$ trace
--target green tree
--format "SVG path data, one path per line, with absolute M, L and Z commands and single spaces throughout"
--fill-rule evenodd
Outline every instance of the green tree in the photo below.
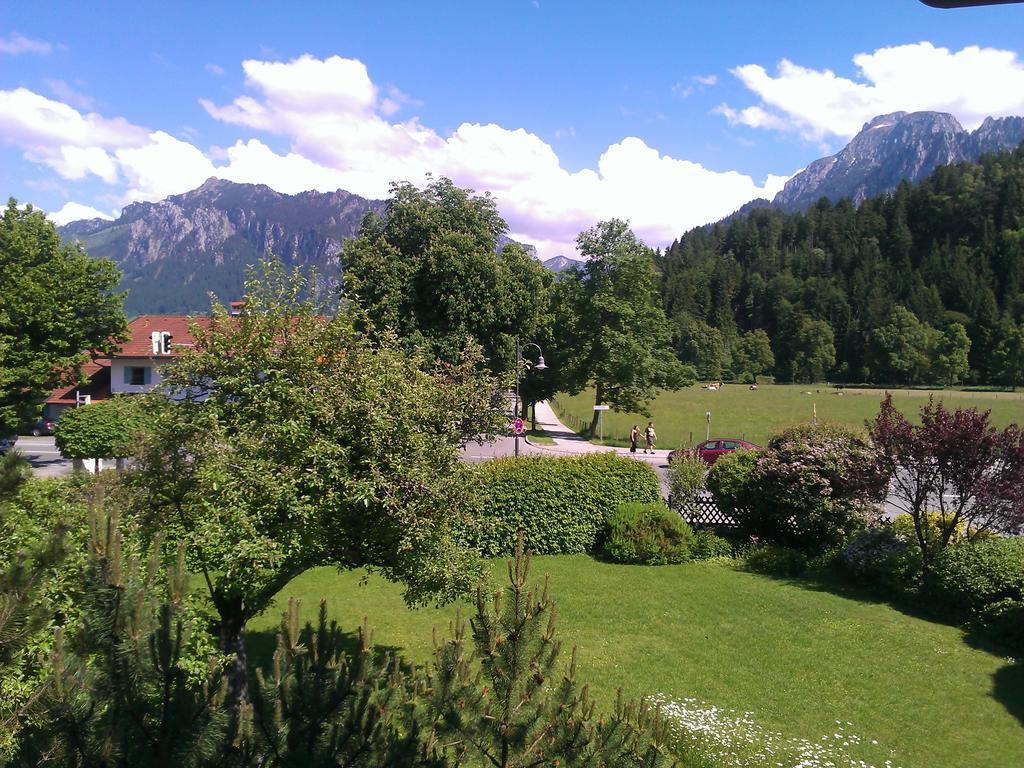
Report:
M 590 385 L 596 387 L 595 405 L 608 404 L 617 410 L 647 413 L 647 406 L 658 388 L 675 389 L 693 383 L 695 376 L 693 369 L 679 362 L 671 348 L 672 330 L 655 292 L 656 280 L 653 251 L 636 238 L 625 221 L 611 220 L 597 225 L 577 237 L 579 254 L 588 258 L 584 265 L 556 282 L 558 323 L 573 346 L 559 350 L 556 361 L 562 371 L 563 384 L 573 394 Z M 590 432 L 596 431 L 598 414 L 595 410 Z
M 489 596 L 479 587 L 468 639 L 464 620 L 458 614 L 451 628 L 451 636 L 439 644 L 422 683 L 422 710 L 433 740 L 446 745 L 446 753 L 456 765 L 470 764 L 506 768 L 549 765 L 567 766 L 632 766 L 653 768 L 671 763 L 666 746 L 667 733 L 665 720 L 648 704 L 625 704 L 620 691 L 614 711 L 606 717 L 596 717 L 588 686 L 577 680 L 575 647 L 565 671 L 560 673 L 561 642 L 556 638 L 556 606 L 546 587 L 529 585 L 529 555 L 524 553 L 521 534 L 514 558 L 508 565 L 509 586 Z
M 1010 318 L 1005 318 L 1000 326 L 1000 337 L 993 359 L 993 365 L 1000 381 L 1015 390 L 1018 385 L 1024 378 L 1024 327 L 1015 323 Z
M 795 333 L 792 342 L 794 353 L 792 364 L 792 380 L 799 382 L 812 382 L 822 380 L 835 363 L 835 355 L 834 336 L 831 327 L 824 321 L 801 316 L 796 323 Z
M 756 329 L 740 336 L 733 348 L 732 352 L 734 373 L 749 374 L 755 384 L 758 375 L 769 372 L 775 365 L 775 359 L 767 333 L 762 329 Z
M 688 318 L 682 322 L 677 342 L 678 355 L 680 360 L 690 365 L 695 369 L 697 377 L 703 379 L 720 379 L 725 366 L 727 353 L 724 339 L 720 330 L 696 318 Z
M 951 386 L 964 378 L 968 371 L 968 356 L 971 344 L 966 329 L 962 324 L 954 322 L 948 325 L 938 337 L 933 356 L 932 369 L 936 379 L 947 386 Z
M 929 326 L 920 322 L 914 314 L 902 306 L 896 305 L 890 311 L 885 324 L 874 330 L 873 337 L 876 358 L 875 375 L 877 380 L 913 384 L 919 383 L 927 374 L 931 365 L 932 350 L 935 346 L 935 331 Z
M 145 427 L 144 399 L 130 396 L 124 396 L 67 411 L 62 417 L 55 432 L 55 443 L 64 456 L 75 459 L 112 457 L 123 458 L 132 455 Z
M 12 198 L 0 219 L 0 434 L 13 432 L 19 424 L 34 417 L 36 405 L 58 385 L 82 381 L 82 367 L 91 352 L 110 353 L 125 338 L 127 323 L 123 308 L 123 294 L 114 293 L 121 276 L 112 261 L 89 258 L 79 246 L 63 245 L 52 223 L 30 205 L 20 209 Z
M 154 395 L 150 407 L 153 421 L 133 478 L 141 493 L 139 514 L 149 529 L 185 542 L 191 568 L 202 575 L 213 607 L 221 651 L 235 658 L 230 678 L 234 700 L 247 698 L 244 628 L 294 576 L 315 565 L 368 566 L 406 585 L 409 602 L 451 598 L 473 587 L 479 567 L 477 558 L 454 543 L 452 525 L 471 505 L 458 449 L 470 438 L 488 436 L 505 423 L 503 387 L 479 371 L 479 358 L 468 351 L 460 361 L 435 364 L 404 352 L 394 337 L 383 333 L 374 340 L 356 330 L 352 316 L 325 317 L 313 298 L 304 300 L 308 285 L 303 274 L 286 275 L 279 261 L 270 260 L 250 277 L 244 314 L 235 318 L 215 303 L 208 328 L 194 327 L 195 345 L 166 369 L 165 387 L 179 402 Z
M 457 187 L 445 177 L 420 189 L 409 183 L 393 184 L 385 217 L 370 214 L 364 221 L 358 237 L 345 242 L 341 257 L 346 279 L 345 293 L 365 308 L 367 319 L 378 332 L 394 331 L 411 347 L 424 346 L 429 356 L 451 361 L 459 359 L 468 336 L 483 347 L 486 363 L 493 371 L 511 371 L 515 358 L 514 337 L 534 341 L 543 334 L 549 308 L 546 294 L 552 280 L 540 264 L 514 243 L 498 252 L 499 238 L 508 230 L 491 197 Z

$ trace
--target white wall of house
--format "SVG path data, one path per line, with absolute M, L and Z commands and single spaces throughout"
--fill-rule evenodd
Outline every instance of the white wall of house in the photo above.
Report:
M 163 362 L 147 357 L 145 358 L 113 358 L 111 369 L 111 393 L 116 394 L 136 394 L 150 391 L 163 381 L 159 370 Z M 131 368 L 141 368 L 147 371 L 144 377 L 146 383 L 140 384 L 131 384 Z

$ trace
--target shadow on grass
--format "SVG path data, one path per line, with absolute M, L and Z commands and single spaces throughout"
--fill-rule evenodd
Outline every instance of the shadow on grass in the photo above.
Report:
M 247 657 L 252 669 L 261 668 L 266 670 L 272 666 L 273 656 L 278 644 L 278 630 L 267 630 L 265 631 L 247 631 L 245 637 L 245 644 Z M 339 646 L 340 650 L 350 657 L 355 655 L 359 647 L 359 639 L 358 630 L 341 631 Z M 373 643 L 373 657 L 379 662 L 386 656 L 392 658 L 401 657 L 401 647 Z M 408 671 L 412 668 L 403 658 L 399 665 L 404 671 Z
M 1000 668 L 993 676 L 993 697 L 998 701 L 1024 726 L 1024 663 L 1018 660 L 1017 662 Z
M 971 647 L 1011 661 L 993 674 L 992 697 L 1004 706 L 1009 713 L 1024 726 L 1024 661 L 1014 659 L 1022 651 L 1013 649 L 993 638 L 981 629 L 966 627 L 957 616 L 934 607 L 916 596 L 895 597 L 882 589 L 851 582 L 846 576 L 834 570 L 813 571 L 798 577 L 781 575 L 753 569 L 744 569 L 748 572 L 767 577 L 803 589 L 830 593 L 840 597 L 865 603 L 884 604 L 908 616 L 930 622 L 954 626 L 964 630 L 963 641 Z

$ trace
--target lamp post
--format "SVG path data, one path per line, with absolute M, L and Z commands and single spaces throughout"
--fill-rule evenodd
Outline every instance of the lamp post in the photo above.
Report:
M 520 346 L 516 338 L 516 356 L 515 379 L 515 419 L 519 418 L 520 391 L 519 388 L 520 368 L 522 361 L 522 355 L 526 348 L 532 346 L 537 348 L 538 352 L 538 362 L 534 367 L 538 370 L 546 370 L 546 366 L 541 348 L 536 343 L 530 342 Z M 515 443 L 514 454 L 517 459 L 519 456 L 519 432 L 515 430 Z

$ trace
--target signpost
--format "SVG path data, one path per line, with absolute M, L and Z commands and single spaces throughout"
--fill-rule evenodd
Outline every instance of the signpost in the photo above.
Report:
M 711 410 L 706 411 L 706 441 L 710 439 Z
M 524 422 L 522 418 L 516 418 L 514 425 L 514 431 L 516 435 L 522 435 L 525 431 L 525 427 Z
M 604 443 L 603 442 L 603 412 L 610 409 L 610 405 L 595 405 L 593 409 L 599 412 L 600 438 L 600 442 Z

